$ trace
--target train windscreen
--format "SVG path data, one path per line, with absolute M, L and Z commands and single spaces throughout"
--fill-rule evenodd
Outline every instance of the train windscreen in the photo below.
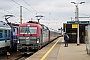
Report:
M 37 32 L 37 27 L 20 27 L 20 34 L 36 34 Z

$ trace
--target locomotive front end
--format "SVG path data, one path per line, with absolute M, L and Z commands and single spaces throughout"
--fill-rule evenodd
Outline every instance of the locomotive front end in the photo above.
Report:
M 19 51 L 24 52 L 28 52 L 32 50 L 37 49 L 39 48 L 40 40 L 40 35 L 39 37 L 40 33 L 39 35 L 40 31 L 39 29 L 41 28 L 37 26 L 39 25 L 35 24 L 31 23 L 32 24 L 22 24 L 19 26 L 18 35 L 17 48 Z

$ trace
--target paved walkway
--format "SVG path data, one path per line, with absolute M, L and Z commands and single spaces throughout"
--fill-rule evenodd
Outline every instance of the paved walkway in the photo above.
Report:
M 90 55 L 87 54 L 86 48 L 86 44 L 80 44 L 80 46 L 77 46 L 77 44 L 69 44 L 69 47 L 64 47 L 64 43 L 62 43 L 60 49 L 59 54 L 57 60 L 90 60 Z
M 76 43 L 72 44 L 72 42 L 70 45 L 70 42 L 68 47 L 64 47 L 64 44 L 63 37 L 60 37 L 60 41 L 58 42 L 54 48 L 54 50 L 53 48 L 51 52 L 50 50 L 50 52 L 45 59 L 46 60 L 90 60 L 90 55 L 87 54 L 86 48 L 86 44 L 80 44 L 80 46 L 76 46 L 78 45 Z M 55 41 L 53 42 L 42 49 L 30 57 L 25 60 L 40 60 L 44 55 L 45 54 L 46 54 L 49 49 L 50 49 L 53 44 L 54 46 Z M 58 40 L 58 39 L 57 38 L 57 40 Z M 61 41 L 62 41 L 62 42 L 61 43 Z

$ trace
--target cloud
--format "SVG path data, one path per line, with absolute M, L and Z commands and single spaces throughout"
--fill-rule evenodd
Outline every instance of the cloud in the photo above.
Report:
M 57 28 L 56 29 L 63 26 L 63 23 L 69 20 L 71 20 L 71 16 L 73 19 L 75 16 L 75 5 L 70 2 L 74 2 L 73 1 L 77 3 L 78 3 L 82 1 L 84 1 L 84 0 L 13 0 L 15 1 L 9 0 L 0 0 L 0 8 L 3 8 L 1 9 L 0 10 L 0 20 L 4 20 L 3 16 L 7 14 L 11 14 L 12 13 L 15 17 L 10 18 L 9 21 L 14 22 L 20 22 L 20 5 L 23 6 L 22 9 L 22 14 L 23 22 L 25 22 L 29 20 L 31 20 L 31 18 L 36 21 L 37 21 L 37 18 L 34 16 L 38 15 L 42 15 L 45 16 L 41 18 L 40 22 L 53 28 Z M 89 15 L 90 17 L 90 10 L 89 5 L 90 7 L 90 2 L 89 0 L 85 0 L 85 1 L 85 3 L 80 5 L 79 6 L 79 14 L 80 16 L 84 16 Z M 80 20 L 82 20 L 81 18 Z M 87 20 L 89 20 L 88 18 Z M 25 3 L 26 2 L 28 3 Z

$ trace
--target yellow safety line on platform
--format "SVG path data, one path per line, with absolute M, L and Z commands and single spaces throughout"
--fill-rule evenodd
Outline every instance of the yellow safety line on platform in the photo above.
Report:
M 53 49 L 60 39 L 48 50 L 48 52 L 39 60 L 44 60 L 51 51 Z

